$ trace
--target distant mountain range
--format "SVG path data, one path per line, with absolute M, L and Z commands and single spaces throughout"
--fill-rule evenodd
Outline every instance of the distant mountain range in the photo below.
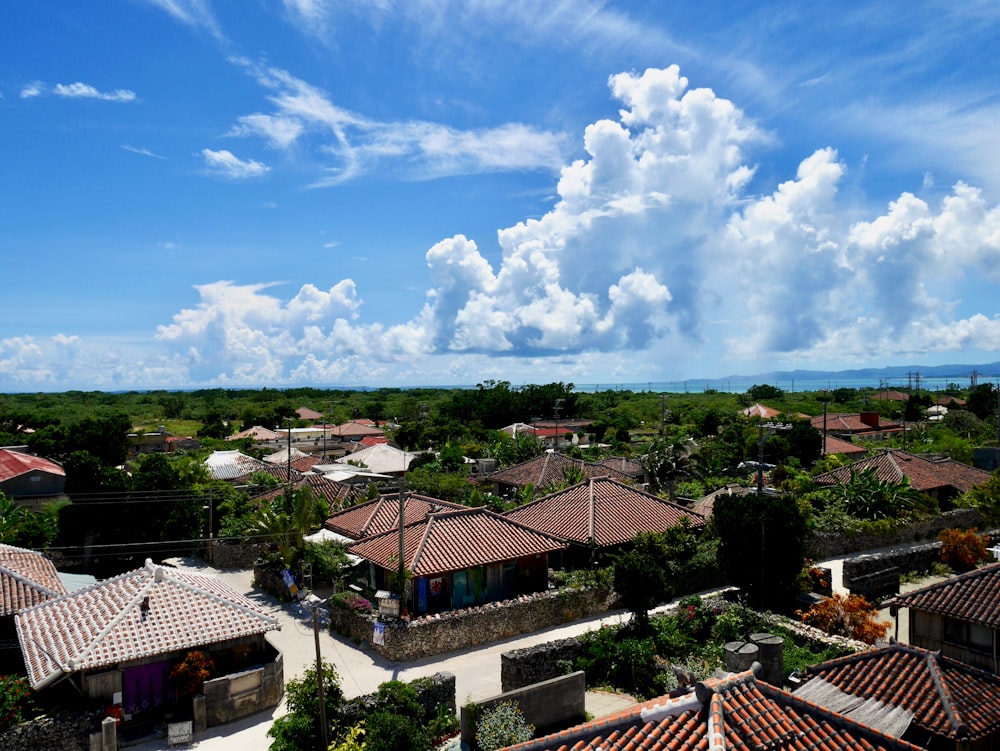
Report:
M 798 370 L 786 371 L 776 371 L 749 376 L 745 375 L 736 375 L 720 378 L 697 379 L 697 383 L 719 384 L 740 383 L 775 384 L 792 382 L 803 385 L 830 382 L 845 385 L 849 383 L 864 382 L 876 385 L 886 382 L 896 385 L 904 384 L 919 377 L 922 382 L 932 380 L 937 383 L 954 382 L 966 387 L 974 374 L 980 383 L 996 381 L 1000 376 L 1000 361 L 986 364 L 958 364 L 934 366 L 908 365 L 856 369 L 837 371 Z

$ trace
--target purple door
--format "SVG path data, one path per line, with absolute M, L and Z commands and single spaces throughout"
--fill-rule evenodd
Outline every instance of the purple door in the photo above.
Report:
M 136 714 L 156 707 L 163 703 L 167 695 L 169 675 L 172 664 L 170 660 L 123 669 L 123 711 L 127 714 Z

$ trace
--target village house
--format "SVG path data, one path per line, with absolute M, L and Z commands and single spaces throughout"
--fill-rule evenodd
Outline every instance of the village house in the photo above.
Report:
M 30 506 L 37 511 L 44 501 L 56 499 L 63 496 L 66 476 L 63 467 L 55 462 L 24 452 L 6 448 L 0 450 L 0 491 L 20 504 Z
M 1000 745 L 1000 678 L 934 651 L 898 644 L 846 656 L 808 667 L 802 685 L 794 691 L 794 695 L 925 748 L 959 751 L 988 751 Z
M 399 570 L 401 546 L 403 554 L 402 563 L 411 579 L 407 588 L 405 606 L 412 615 L 456 609 L 546 590 L 548 586 L 548 555 L 566 549 L 567 543 L 482 508 L 463 508 L 429 512 L 424 519 L 404 526 L 401 545 L 399 531 L 393 530 L 365 538 L 350 547 L 350 552 L 369 562 L 366 586 L 369 591 L 391 590 L 392 577 Z
M 636 534 L 642 532 L 662 532 L 688 521 L 692 529 L 701 529 L 706 521 L 690 510 L 629 485 L 606 477 L 587 480 L 506 512 L 504 516 L 527 526 L 568 542 L 571 546 L 564 555 L 553 554 L 553 567 L 579 568 L 593 565 L 598 559 L 632 542 Z
M 38 552 L 0 543 L 0 674 L 15 674 L 23 671 L 23 664 L 18 646 L 14 616 L 25 609 L 67 593 L 66 588 L 52 562 Z
M 539 456 L 521 463 L 490 473 L 486 478 L 495 484 L 496 494 L 506 497 L 511 497 L 530 485 L 537 490 L 543 490 L 550 486 L 564 483 L 570 478 L 577 478 L 611 477 L 622 482 L 633 482 L 632 476 L 605 464 L 588 462 L 570 457 L 554 452 L 547 452 Z
M 917 751 L 918 747 L 770 685 L 748 671 L 702 680 L 695 685 L 568 729 L 509 747 L 508 751 L 610 751 L 614 749 L 643 749 L 647 751 L 668 751 L 692 749 L 800 750 L 813 749 L 828 751 Z
M 898 627 L 899 610 L 908 610 L 909 641 L 912 645 L 933 651 L 940 651 L 943 655 L 995 674 L 1000 674 L 1000 572 L 1000 562 L 891 598 L 887 603 Z
M 331 515 L 324 523 L 324 528 L 355 541 L 371 536 L 398 529 L 399 525 L 399 509 L 402 504 L 404 526 L 427 519 L 428 514 L 444 510 L 461 510 L 469 507 L 407 491 L 403 493 L 402 498 L 397 494 L 382 495 L 374 499 L 351 506 Z
M 888 436 L 902 434 L 903 426 L 899 423 L 891 421 L 883 421 L 877 412 L 863 412 L 859 413 L 834 413 L 810 417 L 810 425 L 825 435 L 832 435 L 837 437 L 864 440 L 881 440 Z
M 879 480 L 896 483 L 907 477 L 912 488 L 933 498 L 943 507 L 956 497 L 975 486 L 989 481 L 992 475 L 988 472 L 969 466 L 948 458 L 928 458 L 897 449 L 887 449 L 876 455 L 816 476 L 814 480 L 817 485 L 828 486 L 850 483 L 851 474 L 871 470 Z
M 266 632 L 280 628 L 279 623 L 258 604 L 240 594 L 218 578 L 155 564 L 149 559 L 143 567 L 30 607 L 15 616 L 17 634 L 32 690 L 62 696 L 68 703 L 82 699 L 122 720 L 122 732 L 145 733 L 172 716 L 194 716 L 197 725 L 200 705 L 184 694 L 171 674 L 193 651 L 206 653 L 214 665 L 204 688 L 203 718 L 206 728 L 278 705 L 284 691 L 281 655 L 265 638 Z

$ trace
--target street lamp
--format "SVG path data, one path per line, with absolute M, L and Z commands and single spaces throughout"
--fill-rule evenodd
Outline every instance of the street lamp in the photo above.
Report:
M 758 449 L 757 468 L 757 486 L 756 493 L 760 497 L 763 493 L 763 473 L 764 445 L 766 440 L 773 432 L 790 430 L 793 425 L 780 423 L 766 422 L 758 425 L 759 433 Z

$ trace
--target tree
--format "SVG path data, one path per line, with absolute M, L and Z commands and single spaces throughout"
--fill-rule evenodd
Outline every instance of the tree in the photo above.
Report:
M 267 734 L 274 739 L 269 751 L 302 751 L 319 748 L 321 742 L 317 672 L 316 666 L 312 663 L 304 672 L 301 678 L 288 681 L 285 687 L 286 714 L 276 720 Z M 333 664 L 323 661 L 321 674 L 323 682 L 325 713 L 328 724 L 332 725 L 339 714 L 339 710 L 343 697 L 339 677 Z M 331 737 L 328 727 L 327 738 Z
M 977 529 L 973 528 L 969 530 L 951 529 L 942 530 L 937 537 L 942 544 L 940 554 L 942 562 L 948 564 L 958 571 L 962 572 L 971 570 L 989 558 L 987 547 L 988 539 L 984 536 L 976 534 Z
M 806 521 L 803 512 L 793 498 L 768 494 L 739 496 L 735 495 L 719 495 L 713 508 L 712 525 L 719 538 L 718 557 L 720 567 L 731 583 L 738 586 L 747 594 L 750 604 L 759 608 L 783 607 L 797 592 L 797 582 L 805 557 Z
M 849 481 L 835 487 L 835 492 L 844 502 L 846 511 L 855 518 L 868 520 L 895 519 L 918 508 L 929 508 L 932 502 L 910 486 L 909 478 L 904 476 L 897 482 L 880 479 L 873 468 L 867 468 L 859 471 L 852 468 Z
M 805 611 L 795 611 L 803 623 L 818 628 L 831 635 L 841 636 L 872 644 L 886 636 L 892 622 L 878 620 L 878 611 L 862 596 L 853 594 L 845 595 L 838 593 L 817 603 Z
M 997 411 L 997 394 L 992 383 L 986 383 L 984 384 L 979 384 L 970 391 L 966 407 L 981 420 L 988 420 L 995 419 Z
M 657 439 L 650 446 L 642 461 L 643 467 L 654 492 L 665 488 L 671 501 L 675 500 L 677 483 L 679 479 L 697 476 L 696 467 L 691 455 L 689 444 L 679 441 L 669 441 L 665 439 Z
M 672 597 L 673 591 L 669 575 L 670 562 L 664 559 L 661 546 L 654 535 L 638 534 L 631 548 L 618 554 L 614 559 L 613 568 L 614 587 L 625 605 L 633 614 L 635 629 L 639 635 L 648 634 L 650 627 L 649 610 Z
M 0 543 L 12 544 L 17 537 L 20 529 L 28 523 L 31 511 L 28 507 L 20 505 L 0 491 Z

